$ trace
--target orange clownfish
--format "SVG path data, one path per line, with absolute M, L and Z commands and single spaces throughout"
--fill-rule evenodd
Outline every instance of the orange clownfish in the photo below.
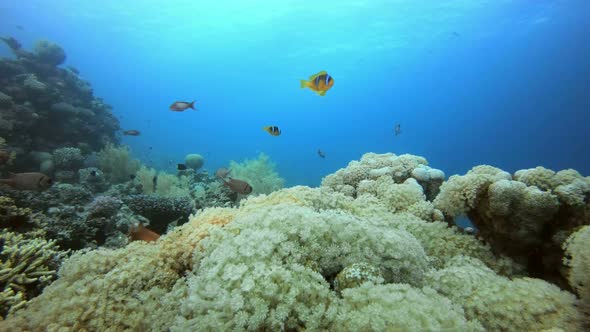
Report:
M 301 88 L 305 88 L 307 87 L 316 92 L 319 96 L 324 96 L 327 91 L 334 85 L 334 80 L 326 71 L 322 71 L 312 76 L 307 80 L 300 80 Z
M 273 136 L 278 136 L 281 134 L 281 130 L 276 126 L 266 126 L 262 128 L 264 130 Z

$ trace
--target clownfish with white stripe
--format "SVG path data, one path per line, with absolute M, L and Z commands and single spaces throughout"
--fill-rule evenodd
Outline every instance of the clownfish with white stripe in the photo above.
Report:
M 262 128 L 272 136 L 277 136 L 281 135 L 281 130 L 276 126 L 266 126 Z
M 316 92 L 319 96 L 324 96 L 327 91 L 334 85 L 334 80 L 326 71 L 322 71 L 314 75 L 310 76 L 309 80 L 300 80 L 300 84 L 301 88 L 308 88 Z

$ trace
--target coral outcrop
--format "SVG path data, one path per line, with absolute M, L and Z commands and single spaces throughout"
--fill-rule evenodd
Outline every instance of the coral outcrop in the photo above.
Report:
M 590 178 L 585 178 L 572 169 L 556 172 L 540 167 L 533 169 L 518 171 L 513 175 L 493 167 L 485 165 L 475 167 L 463 176 L 453 176 L 441 186 L 441 191 L 434 202 L 434 206 L 443 212 L 446 217 L 451 219 L 463 214 L 467 216 L 478 229 L 478 235 L 491 244 L 496 251 L 509 256 L 526 265 L 532 275 L 548 279 L 561 284 L 559 268 L 563 254 L 561 248 L 564 241 L 577 227 L 590 224 Z
M 39 171 L 40 163 L 29 154 L 35 152 L 50 153 L 56 149 L 65 147 L 80 148 L 83 154 L 98 150 L 110 142 L 114 143 L 118 141 L 116 133 L 119 129 L 119 121 L 112 115 L 110 106 L 93 96 L 90 84 L 82 79 L 73 71 L 57 67 L 65 61 L 66 57 L 64 50 L 57 44 L 45 40 L 37 43 L 32 53 L 21 48 L 19 43 L 12 38 L 1 38 L 9 46 L 17 59 L 0 58 L 0 136 L 8 140 L 10 149 L 17 152 L 19 157 L 11 168 L 21 170 Z
M 154 242 L 134 242 L 121 249 L 102 249 L 75 253 L 60 269 L 59 278 L 25 308 L 12 313 L 3 324 L 16 330 L 149 330 L 153 331 L 224 330 L 334 330 L 345 331 L 394 329 L 407 331 L 428 330 L 482 331 L 487 330 L 553 330 L 576 331 L 583 328 L 584 313 L 575 294 L 540 279 L 528 277 L 521 266 L 507 257 L 495 254 L 490 246 L 436 218 L 449 210 L 442 206 L 440 210 L 427 200 L 426 188 L 412 176 L 413 168 L 422 168 L 419 157 L 405 156 L 399 172 L 372 172 L 370 167 L 354 178 L 354 195 L 329 181 L 319 188 L 295 187 L 244 199 L 238 208 L 208 208 L 191 217 L 189 222 L 170 231 Z M 566 244 L 573 287 L 583 299 L 586 294 L 587 228 L 581 228 Z M 475 181 L 474 188 L 461 193 L 474 193 L 474 201 L 455 200 L 461 207 L 478 204 L 477 193 L 498 181 L 510 181 L 497 169 L 481 168 L 490 178 Z M 386 167 L 396 168 L 393 155 L 373 155 L 377 161 L 366 155 L 364 163 L 374 164 L 377 170 Z M 106 207 L 92 209 L 109 215 L 121 203 L 114 198 L 103 198 Z M 440 195 L 446 195 L 444 185 Z

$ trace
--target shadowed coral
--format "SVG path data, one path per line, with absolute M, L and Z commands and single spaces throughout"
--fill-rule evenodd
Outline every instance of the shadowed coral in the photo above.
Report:
M 65 51 L 60 46 L 55 43 L 45 40 L 40 40 L 36 42 L 34 49 L 34 53 L 38 60 L 42 63 L 49 64 L 47 65 L 57 66 L 61 64 L 65 61 L 66 57 Z
M 541 276 L 554 282 L 563 284 L 558 268 L 562 257 L 561 244 L 577 226 L 590 224 L 590 180 L 573 170 L 564 170 L 556 173 L 541 167 L 516 172 L 513 181 L 510 174 L 489 166 L 476 166 L 464 176 L 453 176 L 442 185 L 440 193 L 434 201 L 435 206 L 445 213 L 446 217 L 451 219 L 465 213 L 478 229 L 478 235 L 491 244 L 496 251 L 512 257 L 527 266 L 529 273 L 534 276 Z
M 590 329 L 590 226 L 585 226 L 580 229 L 571 235 L 563 245 L 563 247 L 566 251 L 566 255 L 564 258 L 564 263 L 568 268 L 566 271 L 566 276 L 570 285 L 577 293 L 581 299 L 580 305 L 585 315 L 585 326 Z

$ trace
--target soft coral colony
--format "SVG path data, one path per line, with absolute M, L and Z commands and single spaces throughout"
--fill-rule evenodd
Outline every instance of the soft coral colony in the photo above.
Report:
M 556 172 L 540 168 L 521 171 L 513 175 L 489 166 L 479 166 L 462 176 L 454 176 L 444 183 L 444 173 L 428 166 L 425 159 L 417 156 L 370 153 L 324 179 L 320 188 L 298 186 L 244 199 L 239 208 L 219 207 L 204 209 L 191 216 L 190 221 L 150 243 L 134 242 L 120 249 L 101 249 L 77 252 L 63 262 L 56 280 L 24 308 L 10 314 L 1 327 L 12 330 L 89 331 L 311 330 L 480 331 L 578 331 L 588 327 L 590 246 L 590 180 L 571 170 Z M 477 237 L 448 224 L 461 214 L 468 215 L 480 231 Z

